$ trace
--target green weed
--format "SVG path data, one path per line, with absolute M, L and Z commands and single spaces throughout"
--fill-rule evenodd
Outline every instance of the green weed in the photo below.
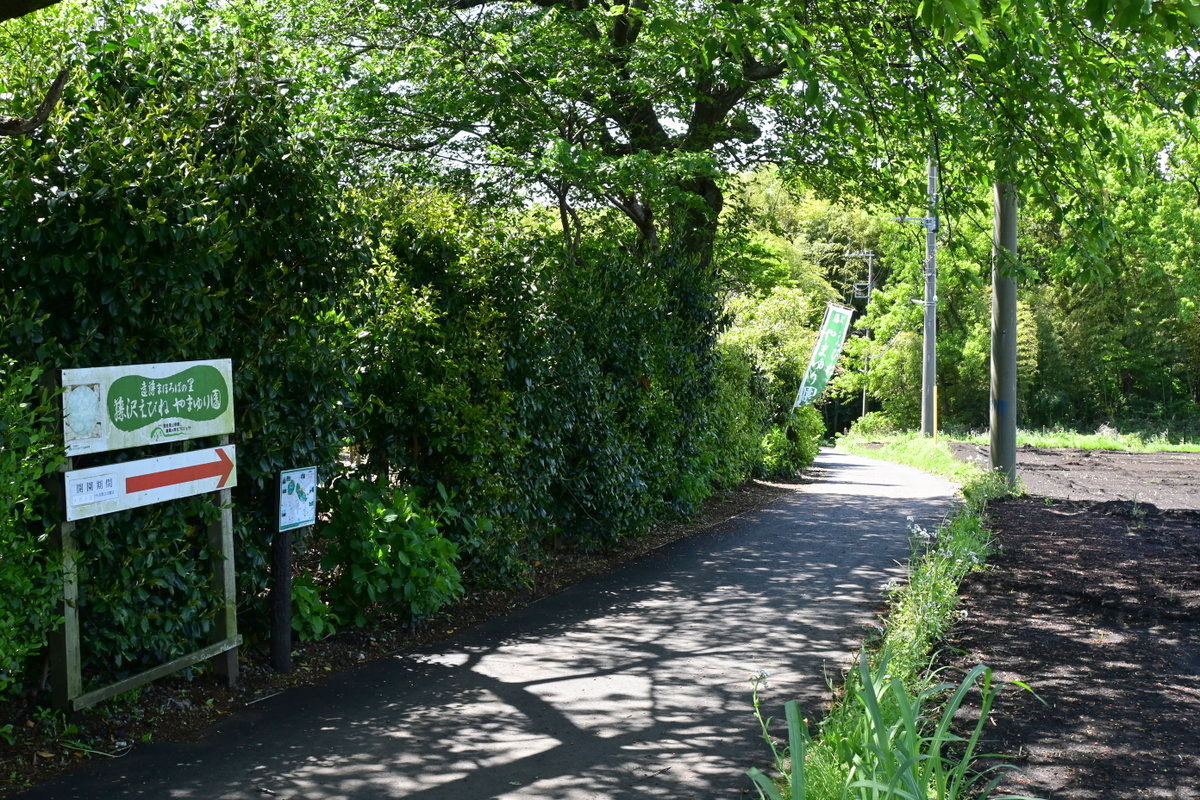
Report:
M 843 705 L 845 712 L 822 723 L 822 739 L 815 744 L 794 700 L 786 705 L 789 741 L 787 751 L 779 751 L 768 731 L 770 720 L 763 718 L 758 701 L 759 681 L 754 681 L 754 707 L 780 777 L 777 782 L 755 768 L 749 772 L 762 800 L 815 800 L 826 797 L 847 800 L 954 800 L 989 796 L 1003 776 L 1004 764 L 976 770 L 977 754 L 979 741 L 996 695 L 991 669 L 981 665 L 974 667 L 959 684 L 939 683 L 915 693 L 890 671 L 890 654 L 885 649 L 872 668 L 866 652 L 861 654 Z M 955 714 L 973 691 L 979 693 L 980 713 L 969 733 L 963 737 L 952 730 Z
M 335 632 L 340 620 L 329 605 L 322 599 L 320 591 L 311 575 L 300 575 L 294 580 L 292 588 L 292 627 L 301 641 L 313 641 L 321 639 Z
M 343 483 L 329 524 L 324 528 L 328 546 L 322 568 L 337 575 L 329 587 L 331 608 L 337 619 L 362 627 L 384 611 L 411 620 L 423 620 L 462 594 L 461 576 L 457 568 L 458 547 L 441 534 L 437 518 L 420 504 L 412 491 L 352 480 Z M 311 633 L 316 617 L 310 614 L 306 619 Z M 332 614 L 325 621 L 332 623 Z
M 851 433 L 838 437 L 837 449 L 854 454 L 908 465 L 961 482 L 978 472 L 977 468 L 957 460 L 951 453 L 944 441 L 934 444 L 931 438 L 918 433 L 906 433 L 870 436 Z

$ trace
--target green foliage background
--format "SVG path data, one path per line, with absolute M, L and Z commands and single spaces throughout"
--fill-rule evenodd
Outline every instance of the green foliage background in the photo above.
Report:
M 1099 254 L 1086 252 L 1075 240 L 1077 232 L 1043 208 L 1023 208 L 1019 244 L 1021 266 L 1018 315 L 1018 398 L 1021 424 L 1030 428 L 1059 426 L 1093 430 L 1104 425 L 1177 439 L 1196 436 L 1200 396 L 1200 322 L 1196 312 L 1200 289 L 1194 264 L 1200 220 L 1196 184 L 1196 143 L 1163 122 L 1128 124 L 1125 135 L 1138 142 L 1142 155 L 1138 164 L 1106 170 L 1108 222 L 1117 244 Z M 988 428 L 991 222 L 976 215 L 954 219 L 939 248 L 938 374 L 940 417 L 944 427 L 979 431 Z M 918 236 L 884 236 L 879 249 L 889 280 L 874 293 L 870 309 L 855 322 L 864 335 L 848 341 L 846 367 L 837 383 L 845 398 L 867 389 L 871 406 L 901 428 L 917 427 L 920 413 L 918 396 L 907 388 L 920 384 L 922 309 L 910 301 L 921 296 L 923 245 Z
M 55 601 L 61 594 L 58 569 L 48 542 L 52 521 L 38 513 L 45 503 L 44 479 L 63 461 L 51 430 L 53 412 L 48 393 L 40 381 L 42 370 L 35 366 L 20 368 L 0 354 L 0 442 L 0 516 L 0 584 L 6 588 L 0 595 L 0 696 L 19 686 L 25 659 L 38 651 L 51 627 L 56 624 Z
M 799 175 L 827 196 L 920 203 L 926 127 L 939 132 L 948 164 L 939 298 L 941 420 L 982 429 L 987 409 L 990 230 L 983 184 L 1005 170 L 1026 169 L 1030 207 L 1023 212 L 1019 367 L 1021 415 L 1031 425 L 1139 423 L 1186 430 L 1200 400 L 1200 285 L 1197 278 L 1197 148 L 1183 122 L 1115 117 L 1137 101 L 1136 66 L 1158 71 L 1156 90 L 1195 112 L 1196 94 L 1179 64 L 1188 8 L 1123 2 L 1076 13 L 1036 4 L 1017 17 L 959 1 L 884 9 L 856 0 L 812 16 L 772 3 L 503 7 L 472 15 L 426 4 L 281 4 L 233 0 L 182 7 L 63 3 L 4 29 L 3 116 L 27 116 L 61 66 L 71 75 L 53 118 L 32 135 L 0 138 L 0 431 L 0 579 L 0 692 L 14 690 L 54 623 L 55 572 L 47 535 L 59 518 L 47 480 L 60 465 L 54 399 L 39 379 L 60 368 L 218 358 L 234 360 L 239 482 L 235 492 L 240 625 L 252 644 L 263 637 L 276 472 L 316 463 L 329 501 L 297 580 L 296 629 L 309 638 L 358 622 L 405 622 L 434 613 L 468 586 L 519 586 L 548 550 L 613 548 L 660 520 L 690 514 L 711 492 L 754 476 L 787 476 L 811 461 L 819 436 L 867 410 L 874 429 L 911 428 L 919 415 L 921 236 L 868 209 L 839 207 L 796 188 Z M 86 520 L 78 526 L 87 680 L 99 682 L 184 653 L 209 637 L 215 610 L 207 583 L 214 559 L 203 533 L 215 510 L 205 498 Z M 852 303 L 861 313 L 831 403 L 793 413 L 791 405 L 825 301 Z M 847 252 L 877 252 L 872 299 L 855 297 L 865 266 Z M 1125 33 L 1142 13 L 1163 27 L 1145 48 Z M 78 458 L 77 467 L 163 454 L 158 448 Z M 732 175 L 740 164 L 784 160 L 789 170 Z M 899 62 L 929 68 L 904 80 L 881 80 Z M 1018 89 L 994 98 L 988 76 L 1004 72 Z M 934 88 L 966 92 L 961 103 L 930 105 Z M 1086 19 L 1099 38 L 1080 44 L 1071 32 Z

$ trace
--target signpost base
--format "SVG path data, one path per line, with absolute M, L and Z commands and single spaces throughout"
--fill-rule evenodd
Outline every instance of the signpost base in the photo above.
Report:
M 288 531 L 278 531 L 272 541 L 272 572 L 273 580 L 271 593 L 272 611 L 271 642 L 271 666 L 279 672 L 286 673 L 291 671 L 291 660 L 292 638 L 291 634 L 292 576 L 292 533 Z

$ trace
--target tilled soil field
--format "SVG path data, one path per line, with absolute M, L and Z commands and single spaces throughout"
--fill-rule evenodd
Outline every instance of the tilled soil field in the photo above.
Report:
M 1140 454 L 1086 451 L 1022 450 L 1017 461 L 1027 496 L 994 503 L 988 510 L 1000 550 L 991 560 L 989 569 L 969 578 L 961 589 L 963 620 L 954 628 L 946 651 L 958 666 L 988 663 L 1002 680 L 1028 683 L 1037 696 L 1013 685 L 1004 689 L 992 717 L 983 751 L 1003 753 L 1018 768 L 1001 787 L 1020 794 L 1057 800 L 1197 800 L 1200 796 L 1200 511 L 1200 456 L 1192 454 Z M 959 453 L 975 456 L 980 449 L 964 445 Z

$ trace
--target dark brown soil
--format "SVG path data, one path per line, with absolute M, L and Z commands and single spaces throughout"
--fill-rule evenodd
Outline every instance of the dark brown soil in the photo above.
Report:
M 66 771 L 89 759 L 121 758 L 142 743 L 152 741 L 187 741 L 202 738 L 217 721 L 289 686 L 319 684 L 335 672 L 403 650 L 445 638 L 456 631 L 509 612 L 591 576 L 601 574 L 671 542 L 691 536 L 732 517 L 763 506 L 797 486 L 792 484 L 753 481 L 735 490 L 712 497 L 695 520 L 661 527 L 638 539 L 623 541 L 617 551 L 606 553 L 552 553 L 538 563 L 531 587 L 508 591 L 477 592 L 418 628 L 405 627 L 340 633 L 317 642 L 295 644 L 292 673 L 284 675 L 271 670 L 265 642 L 241 648 L 241 681 L 235 689 L 227 689 L 213 677 L 202 675 L 190 681 L 177 677 L 166 679 L 102 705 L 67 717 L 50 709 L 46 693 L 0 701 L 0 797 Z
M 1200 453 L 1165 452 L 1147 453 L 1074 449 L 1049 449 L 1024 446 L 1017 451 L 1018 473 L 1023 490 L 1030 495 L 1066 500 L 1103 502 L 1118 500 L 1154 505 L 1161 509 L 1200 510 Z M 952 442 L 951 448 L 958 459 L 987 466 L 989 458 L 987 446 Z
M 1001 680 L 1025 682 L 1038 696 L 1013 685 L 1005 688 L 993 714 L 984 751 L 1004 753 L 1019 769 L 1001 787 L 1022 794 L 1062 800 L 1195 800 L 1200 797 L 1200 519 L 1196 487 L 1200 458 L 1194 456 L 1041 450 L 1021 453 L 1019 473 L 1026 487 L 1045 495 L 1091 495 L 1089 502 L 1033 495 L 994 503 L 988 510 L 1000 550 L 986 571 L 969 578 L 961 589 L 963 619 L 947 642 L 957 665 L 989 664 Z M 1189 510 L 1161 509 L 1143 500 L 1150 496 Z

